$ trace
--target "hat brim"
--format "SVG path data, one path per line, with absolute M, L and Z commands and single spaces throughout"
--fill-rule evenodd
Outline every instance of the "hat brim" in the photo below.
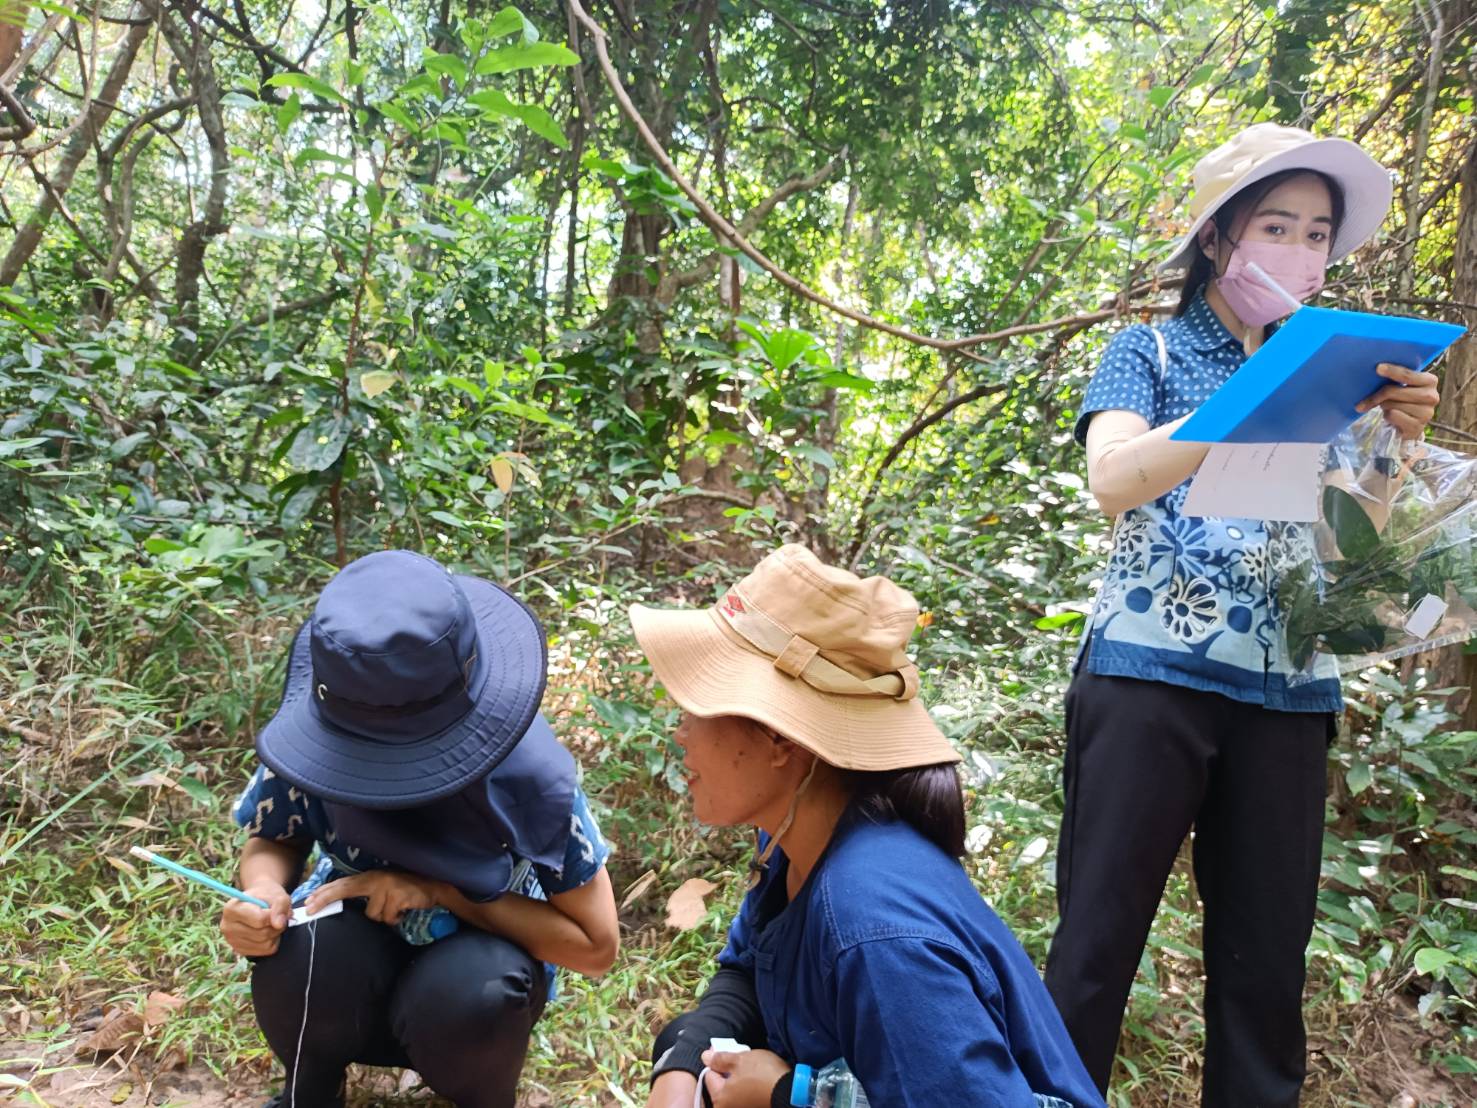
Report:
M 1393 186 L 1389 173 L 1356 143 L 1341 138 L 1326 138 L 1312 141 L 1274 155 L 1257 166 L 1234 184 L 1221 198 L 1198 217 L 1177 244 L 1172 255 L 1157 268 L 1161 271 L 1189 267 L 1199 249 L 1198 234 L 1208 220 L 1245 188 L 1272 175 L 1291 169 L 1316 171 L 1334 180 L 1343 192 L 1344 212 L 1340 226 L 1331 246 L 1329 260 L 1335 263 L 1360 247 L 1374 235 L 1388 214 L 1393 198 Z
M 637 605 L 630 608 L 630 619 L 637 639 L 657 677 L 680 707 L 698 716 L 738 715 L 763 723 L 833 765 L 852 770 L 883 771 L 959 762 L 960 757 L 917 698 L 903 701 L 890 698 L 823 693 L 775 668 L 772 659 L 753 649 L 721 625 L 710 610 L 657 609 Z
M 404 742 L 380 741 L 339 728 L 316 711 L 311 693 L 312 669 L 307 624 L 293 641 L 282 705 L 256 738 L 256 749 L 263 763 L 283 778 L 321 799 L 371 809 L 409 808 L 435 801 L 458 791 L 494 768 L 522 738 L 536 715 L 545 691 L 547 664 L 545 636 L 537 618 L 521 602 L 497 586 L 474 577 L 458 576 L 477 625 L 485 676 L 471 710 L 453 724 L 423 738 Z

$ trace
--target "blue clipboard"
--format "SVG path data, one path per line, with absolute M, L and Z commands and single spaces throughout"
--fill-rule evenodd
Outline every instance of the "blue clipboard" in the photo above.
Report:
M 1174 441 L 1244 443 L 1327 443 L 1359 416 L 1355 406 L 1389 381 L 1374 372 L 1384 362 L 1422 370 L 1466 332 L 1461 325 L 1422 319 L 1304 306 L 1297 311 L 1169 437 Z

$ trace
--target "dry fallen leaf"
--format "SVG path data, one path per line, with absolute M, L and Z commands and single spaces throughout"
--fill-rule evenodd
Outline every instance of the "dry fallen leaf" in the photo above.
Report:
M 513 466 L 506 458 L 500 455 L 491 459 L 490 468 L 494 482 L 500 491 L 507 495 L 513 487 L 515 472 Z
M 105 861 L 120 871 L 134 875 L 138 873 L 137 868 L 128 862 L 110 855 L 104 855 Z
M 112 1075 L 101 1076 L 96 1068 L 79 1066 L 63 1068 L 51 1074 L 49 1088 L 54 1095 L 71 1094 L 75 1095 L 86 1090 L 100 1087 L 111 1080 Z
M 150 1028 L 156 1027 L 167 1021 L 173 1013 L 185 1003 L 183 999 L 166 992 L 156 990 L 150 993 L 144 1005 L 143 1019 L 145 1027 Z
M 666 922 L 668 926 L 684 931 L 694 928 L 707 912 L 704 898 L 719 887 L 713 883 L 701 878 L 690 878 L 668 897 Z
M 629 886 L 620 904 L 620 909 L 624 910 L 644 896 L 657 881 L 657 874 L 655 870 L 647 870 Z
M 137 830 L 154 831 L 161 829 L 138 817 L 132 816 L 125 816 L 120 819 L 119 823 L 124 826 Z
M 75 1049 L 78 1054 L 115 1052 L 137 1039 L 144 1031 L 144 1018 L 137 1011 L 121 1008 L 114 1008 L 107 1014 L 99 1027 L 79 1040 Z
M 126 1082 L 119 1086 L 110 1099 L 112 1104 L 116 1105 L 120 1105 L 126 1102 L 132 1094 L 133 1088 L 132 1083 Z
M 175 780 L 163 772 L 156 770 L 151 770 L 125 781 L 125 785 L 132 787 L 167 788 L 179 790 L 180 787 Z

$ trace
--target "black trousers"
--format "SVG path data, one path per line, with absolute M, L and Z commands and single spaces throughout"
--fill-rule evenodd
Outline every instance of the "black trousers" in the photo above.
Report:
M 1205 1044 L 1202 1102 L 1207 1108 L 1280 1108 L 1297 1105 L 1306 1070 L 1302 1002 L 1306 949 L 1314 917 L 1320 865 L 1330 714 L 1275 711 L 1167 683 L 1092 675 L 1083 668 L 1068 691 L 1064 816 L 1058 849 L 1058 923 L 1044 977 L 1091 1077 L 1106 1092 L 1128 995 L 1158 905 L 1180 845 L 1193 826 L 1193 866 L 1204 914 Z
M 310 953 L 309 926 L 288 929 L 276 954 L 253 963 L 252 994 L 257 1018 L 271 1048 L 287 1069 L 282 1108 L 324 1108 L 337 1104 L 346 1066 L 351 1062 L 414 1068 L 434 1091 L 464 1108 L 512 1108 L 533 1025 L 542 1011 L 547 991 L 544 967 L 517 944 L 468 926 L 429 946 L 410 946 L 392 927 L 369 920 L 352 902 L 341 914 L 318 921 L 307 1020 L 302 1020 Z M 301 1057 L 297 1044 L 302 1029 Z

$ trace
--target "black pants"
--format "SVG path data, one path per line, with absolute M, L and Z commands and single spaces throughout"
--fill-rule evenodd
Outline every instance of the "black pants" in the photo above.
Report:
M 351 904 L 343 913 L 318 921 L 307 1017 L 299 1060 L 297 1047 L 308 975 L 310 939 L 308 925 L 288 929 L 276 954 L 253 963 L 252 994 L 257 1018 L 271 1048 L 287 1069 L 282 1108 L 323 1108 L 335 1104 L 348 1063 L 413 1067 L 433 1090 L 464 1108 L 512 1108 L 532 1028 L 545 1003 L 545 968 L 518 945 L 469 926 L 429 946 L 408 945 L 393 928 L 368 919 Z M 296 1062 L 295 1099 L 289 1096 Z
M 1106 1092 L 1128 995 L 1158 905 L 1180 845 L 1193 826 L 1193 868 L 1204 909 L 1205 1045 L 1202 1103 L 1209 1108 L 1279 1108 L 1296 1105 L 1305 1073 L 1305 1038 L 1301 1009 L 1306 947 L 1314 918 L 1321 849 L 1330 714 L 1275 711 L 1159 682 L 1093 675 L 1082 669 L 1068 690 L 1064 817 L 1058 851 L 1059 924 L 1048 957 L 1045 979 L 1091 1077 Z

